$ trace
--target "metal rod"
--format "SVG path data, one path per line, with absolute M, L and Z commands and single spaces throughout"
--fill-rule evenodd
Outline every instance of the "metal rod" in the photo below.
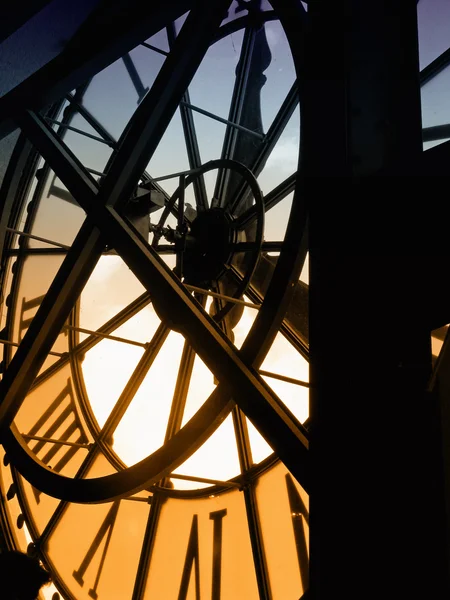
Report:
M 423 142 L 430 142 L 450 138 L 450 124 L 444 124 L 440 125 L 429 127 L 422 129 L 422 136 Z
M 141 45 L 158 53 L 163 55 L 164 56 L 168 56 L 169 54 L 169 53 L 158 48 L 152 45 L 145 42 L 142 42 Z
M 138 105 L 142 99 L 148 91 L 149 88 L 144 86 L 137 70 L 131 57 L 129 53 L 122 56 L 122 61 L 123 61 L 129 76 L 135 88 L 136 92 L 138 96 Z
M 246 252 L 254 250 L 258 247 L 257 243 L 253 242 L 236 242 L 232 247 L 233 252 L 238 253 L 242 252 Z M 262 251 L 271 252 L 280 252 L 283 245 L 283 241 L 269 241 L 264 243 L 263 241 L 261 249 Z
M 190 285 L 185 285 L 186 288 L 191 291 L 195 291 L 210 296 L 226 300 L 230 302 L 243 305 L 255 309 L 259 309 L 261 305 L 248 302 L 235 298 L 215 292 Z
M 98 171 L 94 169 L 88 168 L 86 166 L 86 170 L 91 173 L 95 175 L 102 176 L 100 177 L 105 177 L 107 174 L 103 172 Z
M 156 246 L 155 245 L 155 249 L 158 254 L 173 254 L 177 251 L 174 244 L 160 244 Z
M 178 231 L 183 234 L 185 230 L 186 232 L 184 221 L 185 199 L 186 178 L 183 173 L 179 178 L 179 191 L 178 206 L 177 223 Z M 176 266 L 175 271 L 181 280 L 182 279 L 183 273 L 183 251 L 177 252 L 176 261 Z
M 54 119 L 46 117 L 46 121 L 50 123 L 55 124 L 66 129 L 73 131 L 79 134 L 99 142 L 111 147 L 112 145 L 111 143 L 100 137 L 89 133 Z
M 22 255 L 63 255 L 67 254 L 67 250 L 63 248 L 30 248 L 22 249 L 18 248 L 6 250 L 4 255 L 8 257 Z
M 264 135 L 249 129 L 236 123 L 226 119 L 218 116 L 210 112 L 195 106 L 189 103 L 182 101 L 180 105 L 184 106 L 194 111 L 209 117 L 224 124 L 245 132 L 259 139 L 264 139 Z
M 136 341 L 108 334 L 79 327 L 69 325 L 65 325 L 63 329 L 68 329 L 108 339 L 144 348 L 146 348 L 148 344 L 146 343 Z
M 11 340 L 0 339 L 0 344 L 3 344 L 16 347 L 19 347 L 20 344 L 19 343 L 10 341 Z M 68 353 L 60 353 L 52 351 L 51 350 L 48 354 L 55 356 L 62 357 L 66 355 Z
M 156 178 L 152 178 L 151 181 L 152 183 L 174 178 L 179 177 L 184 175 L 188 175 L 196 173 L 199 169 L 191 169 L 183 171 L 174 173 L 168 175 L 162 176 Z
M 241 488 L 242 486 L 241 484 L 236 482 L 230 481 L 224 481 L 213 479 L 194 476 L 182 475 L 173 473 L 168 476 L 170 478 L 183 480 L 196 482 L 207 483 L 215 485 L 236 487 L 237 488 Z
M 88 111 L 86 107 L 78 102 L 72 94 L 67 94 L 66 98 L 78 112 L 87 122 L 108 144 L 111 148 L 115 148 L 117 143 L 115 139 L 111 135 L 95 117 Z
M 152 498 L 152 496 L 149 496 L 145 498 L 143 497 L 138 497 L 130 496 L 132 497 L 126 497 L 121 499 L 130 501 L 141 502 L 148 504 L 151 504 Z
M 69 446 L 88 449 L 90 446 L 90 444 L 84 444 L 73 442 L 59 440 L 57 439 L 44 437 L 25 434 L 22 434 L 22 437 L 27 440 L 33 440 L 56 444 Z
M 17 234 L 17 235 L 28 238 L 43 242 L 66 250 L 69 250 L 71 247 L 48 239 L 18 230 L 12 228 L 6 227 L 6 231 Z
M 310 383 L 292 378 L 290 377 L 263 370 L 259 370 L 260 375 L 265 376 L 283 381 L 304 387 L 310 388 Z

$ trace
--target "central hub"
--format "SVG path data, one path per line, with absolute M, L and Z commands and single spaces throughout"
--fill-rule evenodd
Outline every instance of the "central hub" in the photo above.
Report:
M 218 278 L 229 261 L 232 250 L 231 246 L 233 242 L 233 232 L 230 219 L 222 208 L 214 208 L 203 212 L 199 213 L 191 225 L 190 231 L 186 238 L 186 243 L 183 264 L 183 269 L 186 282 L 192 285 L 203 286 L 212 280 Z

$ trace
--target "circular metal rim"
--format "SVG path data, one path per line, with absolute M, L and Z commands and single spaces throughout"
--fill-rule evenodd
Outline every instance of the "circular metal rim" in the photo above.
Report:
M 103 477 L 75 480 L 56 473 L 36 460 L 33 454 L 22 440 L 17 439 L 14 434 L 15 426 L 5 433 L 2 442 L 12 461 L 24 477 L 47 494 L 69 502 L 88 503 L 106 502 L 131 495 L 148 487 L 160 480 L 185 460 L 184 455 L 182 459 L 175 459 L 168 465 L 162 463 L 173 454 L 179 445 L 184 445 L 185 452 L 191 455 L 215 430 L 230 412 L 235 402 L 214 392 L 184 427 L 168 442 L 144 460 L 122 471 Z M 304 207 L 295 201 L 298 185 L 296 191 L 290 214 L 285 240 L 289 237 L 289 241 L 286 245 L 287 251 L 281 253 L 267 293 L 280 296 L 280 292 L 275 289 L 280 281 L 285 281 L 282 297 L 286 295 L 293 280 L 299 273 L 300 244 L 295 242 L 298 235 L 298 222 L 304 222 Z M 245 358 L 250 363 L 261 358 L 265 348 L 273 341 L 283 317 L 277 314 L 269 327 L 270 333 L 263 336 L 262 343 L 256 343 L 261 332 L 259 325 L 266 318 L 267 306 L 263 303 L 257 318 L 246 339 Z M 271 0 L 287 38 L 296 71 L 298 77 L 300 64 L 298 53 L 298 32 L 290 20 L 293 11 L 299 10 L 295 3 L 286 3 L 282 0 Z M 150 467 L 156 469 L 151 476 L 147 475 Z M 297 183 L 301 180 L 297 170 Z M 203 421 L 209 422 L 206 429 Z M 283 303 L 280 300 L 279 309 Z

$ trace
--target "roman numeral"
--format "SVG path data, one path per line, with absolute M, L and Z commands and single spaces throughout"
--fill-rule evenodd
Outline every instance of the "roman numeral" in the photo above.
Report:
M 187 597 L 192 570 L 194 566 L 195 584 L 195 596 L 196 600 L 200 600 L 200 571 L 199 548 L 198 519 L 198 515 L 193 515 L 185 561 L 182 576 L 178 600 L 187 600 Z M 212 583 L 211 600 L 220 600 L 221 590 L 221 574 L 222 552 L 222 531 L 223 527 L 222 522 L 227 513 L 227 509 L 211 512 L 209 516 L 213 523 L 213 550 Z
M 189 586 L 189 583 L 193 566 L 195 565 L 195 580 L 196 600 L 200 600 L 200 576 L 199 553 L 198 522 L 198 515 L 194 515 L 193 518 L 191 528 L 186 556 L 178 598 L 178 600 L 186 600 Z
M 84 432 L 82 424 L 77 413 L 73 391 L 70 379 L 68 379 L 66 385 L 48 407 L 35 424 L 24 436 L 29 439 L 28 446 L 48 466 L 59 451 L 59 458 L 55 465 L 51 465 L 53 471 L 59 473 L 68 463 L 80 448 L 79 446 L 59 444 L 57 442 L 68 442 L 76 432 L 78 434 L 76 439 L 71 441 L 76 444 L 87 444 L 88 440 Z M 40 492 L 34 488 L 34 494 L 37 502 L 40 502 Z M 43 438 L 36 441 L 36 437 Z
M 221 510 L 210 513 L 210 519 L 214 521 L 213 530 L 213 561 L 212 584 L 212 592 L 211 596 L 212 600 L 220 600 L 221 584 L 221 569 L 222 547 L 222 521 L 228 512 L 225 508 Z
M 286 474 L 285 477 L 290 507 L 299 567 L 303 591 L 307 590 L 309 586 L 309 561 L 305 528 L 304 522 L 309 523 L 309 513 L 298 491 L 290 474 Z
M 95 600 L 98 598 L 97 588 L 103 568 L 111 538 L 118 512 L 120 501 L 115 501 L 112 505 L 98 531 L 79 568 L 73 571 L 73 576 L 80 586 L 84 586 L 84 576 L 89 566 L 98 550 L 100 545 L 106 536 L 106 539 L 101 556 L 97 573 L 93 587 L 88 590 L 88 595 Z

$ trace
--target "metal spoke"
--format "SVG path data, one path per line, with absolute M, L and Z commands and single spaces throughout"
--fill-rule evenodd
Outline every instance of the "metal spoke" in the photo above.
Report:
M 77 111 L 86 121 L 101 137 L 111 148 L 115 148 L 117 143 L 113 136 L 108 132 L 105 128 L 92 114 L 84 105 L 77 101 L 77 100 L 73 94 L 67 94 L 66 98 L 70 103 Z
M 198 142 L 195 125 L 192 112 L 188 106 L 190 102 L 189 90 L 186 90 L 180 103 L 180 113 L 185 139 L 189 163 L 191 169 L 199 168 L 202 164 Z M 195 180 L 193 186 L 197 209 L 200 212 L 206 210 L 208 206 L 208 202 L 206 188 L 203 174 Z M 172 21 L 166 29 L 169 47 L 172 48 L 176 38 L 175 26 Z
M 208 117 L 212 119 L 222 123 L 226 125 L 262 140 L 265 138 L 264 134 L 259 133 L 239 124 L 226 119 L 219 116 L 206 110 L 191 104 L 186 100 L 181 103 L 181 106 L 185 106 L 193 111 Z
M 308 357 L 308 341 L 309 337 L 308 330 L 307 308 L 308 298 L 308 285 L 299 280 L 294 285 L 294 297 L 288 307 L 280 327 L 280 331 L 289 342 L 306 358 Z M 251 282 L 247 289 L 246 293 L 253 302 L 263 302 L 275 268 L 276 257 L 271 257 L 265 254 L 260 260 Z M 243 280 L 243 276 L 233 264 L 227 272 L 228 275 L 233 277 L 237 285 Z M 306 258 L 307 244 L 306 235 L 301 238 L 304 255 Z
M 243 253 L 255 250 L 259 245 L 254 242 L 236 242 L 232 247 L 232 251 L 235 253 Z M 281 241 L 272 241 L 268 242 L 263 242 L 260 248 L 261 252 L 279 252 L 282 250 L 283 242 Z
M 266 213 L 294 191 L 297 177 L 297 172 L 295 172 L 271 191 L 264 198 L 265 213 Z M 240 215 L 236 220 L 234 224 L 237 230 L 244 230 L 251 226 L 257 220 L 257 207 L 253 205 Z
M 146 42 L 142 42 L 141 44 L 142 46 L 152 50 L 164 56 L 168 56 L 169 54 L 169 52 L 167 52 L 153 45 L 149 44 Z
M 65 245 L 55 241 L 28 233 L 8 227 L 6 227 L 6 231 L 16 234 L 21 237 L 32 239 L 46 243 L 57 247 L 61 249 L 68 250 L 70 249 L 70 246 Z
M 155 490 L 152 500 L 151 507 L 146 525 L 136 577 L 131 600 L 142 600 L 144 594 L 151 562 L 152 554 L 155 542 L 156 533 L 158 525 L 162 507 L 164 500 L 161 494 Z
M 440 125 L 429 127 L 422 129 L 422 136 L 423 142 L 429 142 L 441 140 L 450 138 L 450 124 L 443 124 Z
M 445 51 L 439 56 L 435 59 L 420 72 L 420 82 L 421 86 L 423 86 L 437 75 L 443 70 L 450 64 L 450 48 Z
M 263 600 L 268 600 L 272 597 L 264 547 L 261 527 L 258 510 L 257 498 L 254 483 L 249 483 L 243 487 L 248 527 L 251 542 L 253 559 L 259 592 L 259 597 Z M 235 406 L 232 413 L 238 452 L 242 476 L 245 481 L 245 475 L 251 468 L 253 463 L 250 440 L 245 415 L 239 407 Z
M 148 343 L 144 342 L 140 342 L 126 338 L 116 336 L 98 331 L 95 331 L 81 327 L 68 325 L 64 325 L 63 329 L 76 331 L 82 333 L 89 334 L 93 336 L 97 336 L 106 339 L 144 348 L 147 348 Z
M 307 382 L 295 379 L 290 377 L 275 373 L 266 371 L 260 369 L 259 371 L 260 375 L 265 376 L 289 383 L 309 388 L 310 386 L 309 382 Z
M 68 252 L 62 248 L 16 248 L 14 249 L 7 250 L 4 252 L 4 256 L 9 257 L 19 256 L 44 255 L 50 255 L 65 256 Z
M 252 548 L 252 552 L 256 575 L 259 591 L 259 595 L 262 600 L 268 600 L 271 598 L 270 585 L 267 574 L 267 567 L 262 540 L 262 534 L 259 520 L 255 490 L 252 483 L 246 484 L 246 475 L 253 465 L 252 453 L 246 418 L 244 413 L 238 405 L 233 407 L 232 414 L 233 424 L 240 467 L 241 477 L 244 484 L 243 488 L 249 532 Z M 231 337 L 232 333 L 232 325 L 226 318 L 220 323 L 225 334 Z M 223 308 L 223 303 L 219 298 L 215 298 L 214 301 L 216 314 L 220 312 Z M 221 283 L 218 281 L 218 288 L 221 292 Z
M 171 479 L 177 479 L 187 481 L 197 482 L 204 483 L 226 487 L 242 488 L 242 484 L 232 481 L 225 481 L 208 478 L 193 476 L 184 475 L 176 473 L 171 473 L 170 476 Z
M 157 329 L 151 341 L 145 351 L 132 375 L 128 381 L 117 402 L 101 430 L 96 442 L 102 442 L 111 437 L 118 426 L 126 411 L 130 405 L 135 395 L 146 376 L 163 345 L 170 331 L 168 327 L 164 324 L 160 324 Z
M 245 31 L 241 50 L 228 119 L 231 122 L 239 124 L 243 109 L 248 79 L 252 61 L 253 51 L 256 35 L 255 27 L 249 26 Z M 212 206 L 224 206 L 229 176 L 229 172 L 221 168 L 218 173 Z M 227 126 L 227 128 L 222 149 L 221 158 L 234 158 L 233 153 L 237 140 L 236 130 L 232 126 Z
M 14 342 L 9 340 L 3 339 L 0 338 L 0 344 L 1 344 L 14 347 L 19 347 L 21 343 Z M 51 351 L 49 351 L 49 355 L 60 357 L 64 357 L 67 356 L 67 353 L 63 353 Z
M 57 125 L 64 129 L 72 131 L 89 138 L 104 144 L 111 146 L 110 142 L 109 142 L 102 138 L 89 133 L 65 123 L 63 123 L 55 119 L 49 117 L 45 117 L 46 121 L 54 125 Z
M 184 285 L 188 290 L 206 294 L 207 296 L 211 296 L 219 299 L 249 307 L 250 308 L 259 309 L 262 304 L 257 304 L 249 302 L 220 293 L 209 290 L 204 290 L 195 286 L 189 285 Z
M 144 86 L 137 70 L 133 62 L 129 53 L 128 53 L 121 57 L 124 64 L 132 82 L 138 96 L 138 103 L 140 103 L 147 92 L 149 88 Z
M 72 447 L 88 449 L 90 446 L 90 444 L 86 444 L 74 442 L 67 441 L 45 437 L 30 435 L 22 433 L 23 438 L 28 441 L 32 440 L 55 444 L 56 446 L 61 445 L 70 446 Z
M 171 409 L 166 430 L 165 441 L 170 440 L 181 428 L 187 397 L 195 360 L 195 352 L 190 343 L 186 340 L 184 344 L 176 383 L 172 401 Z M 204 309 L 206 302 L 206 294 L 197 294 L 197 299 Z

